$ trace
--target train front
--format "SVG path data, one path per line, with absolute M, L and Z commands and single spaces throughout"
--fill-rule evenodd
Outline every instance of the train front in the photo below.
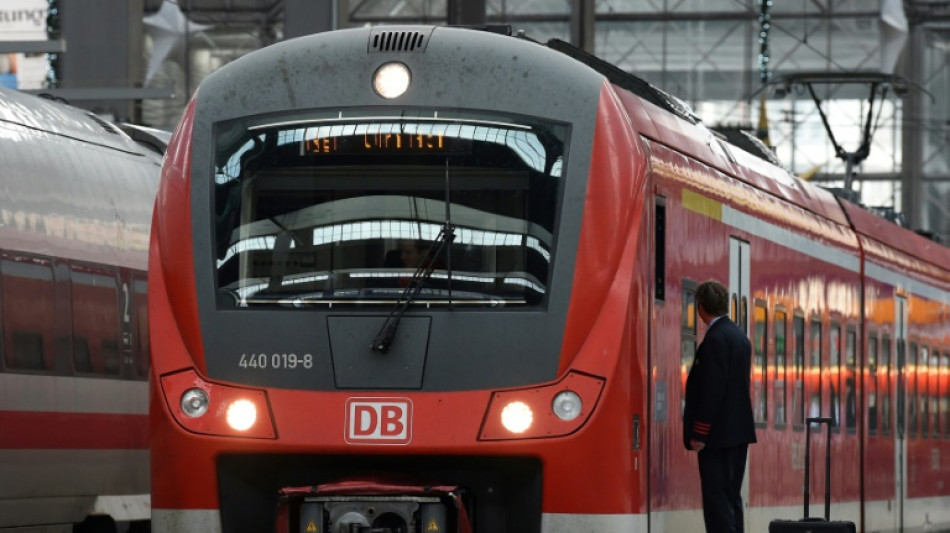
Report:
M 238 59 L 205 80 L 187 109 L 166 158 L 153 228 L 150 267 L 150 308 L 153 363 L 152 410 L 153 529 L 158 532 L 431 532 L 630 531 L 643 520 L 640 365 L 634 358 L 646 336 L 630 311 L 641 304 L 636 248 L 643 187 L 635 144 L 610 84 L 582 64 L 529 40 L 466 29 L 421 27 L 349 29 L 288 41 Z

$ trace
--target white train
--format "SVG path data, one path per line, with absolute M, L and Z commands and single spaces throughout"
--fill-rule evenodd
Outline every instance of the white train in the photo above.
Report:
M 0 88 L 0 530 L 50 533 L 140 531 L 149 528 L 149 459 L 147 385 L 149 359 L 146 320 L 146 270 L 150 222 L 164 148 L 162 132 L 113 125 L 88 112 L 46 99 Z

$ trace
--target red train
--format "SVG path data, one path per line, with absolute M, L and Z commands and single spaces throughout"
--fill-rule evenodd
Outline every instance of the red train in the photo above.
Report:
M 817 414 L 833 417 L 832 516 L 856 521 L 864 532 L 950 527 L 950 250 L 885 221 L 720 139 L 673 97 L 567 45 L 462 28 L 412 26 L 344 30 L 292 40 L 250 54 L 215 73 L 202 84 L 183 116 L 166 158 L 153 227 L 149 270 L 152 355 L 152 499 L 154 531 L 614 532 L 702 530 L 696 459 L 680 443 L 684 380 L 701 333 L 692 296 L 696 283 L 711 277 L 729 283 L 734 315 L 755 345 L 753 386 L 759 442 L 749 452 L 747 531 L 764 531 L 770 518 L 801 516 L 805 417 Z M 823 497 L 823 456 L 816 450 L 812 492 L 817 514 Z
M 146 531 L 150 514 L 147 404 L 148 348 L 146 317 L 146 273 L 149 227 L 160 174 L 161 139 L 147 131 L 118 127 L 84 111 L 45 99 L 0 88 L 0 267 L 0 498 L 0 531 L 19 531 L 115 533 L 117 522 L 123 531 Z

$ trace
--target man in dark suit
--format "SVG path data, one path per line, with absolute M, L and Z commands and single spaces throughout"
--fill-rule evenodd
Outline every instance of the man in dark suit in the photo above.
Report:
M 696 299 L 699 316 L 707 326 L 704 338 L 698 349 L 687 379 L 683 424 L 683 441 L 688 450 L 697 451 L 702 491 L 704 519 L 707 533 L 743 533 L 744 523 L 741 490 L 749 444 L 756 441 L 750 390 L 751 344 L 747 337 L 727 315 L 729 307 L 729 292 L 725 286 L 715 281 L 707 281 L 697 286 Z

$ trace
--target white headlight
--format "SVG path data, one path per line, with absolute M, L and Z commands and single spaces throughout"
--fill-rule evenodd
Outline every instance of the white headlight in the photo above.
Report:
M 185 415 L 194 418 L 200 417 L 207 412 L 209 405 L 209 398 L 206 392 L 199 388 L 192 388 L 187 390 L 182 394 L 180 402 L 181 408 Z
M 580 397 L 575 393 L 571 391 L 562 391 L 556 395 L 552 403 L 552 409 L 556 416 L 562 420 L 566 421 L 570 421 L 576 418 L 580 415 L 582 408 L 582 402 Z
M 410 85 L 411 75 L 407 66 L 401 63 L 395 62 L 383 64 L 375 73 L 373 79 L 373 86 L 376 93 L 385 98 L 390 99 L 396 98 L 404 94 Z
M 531 427 L 533 420 L 533 413 L 528 405 L 519 401 L 515 401 L 506 405 L 501 412 L 501 420 L 504 427 L 512 433 L 522 433 Z
M 231 428 L 240 431 L 246 430 L 253 426 L 256 420 L 256 408 L 254 404 L 247 400 L 236 400 L 228 408 L 226 415 L 227 422 Z

